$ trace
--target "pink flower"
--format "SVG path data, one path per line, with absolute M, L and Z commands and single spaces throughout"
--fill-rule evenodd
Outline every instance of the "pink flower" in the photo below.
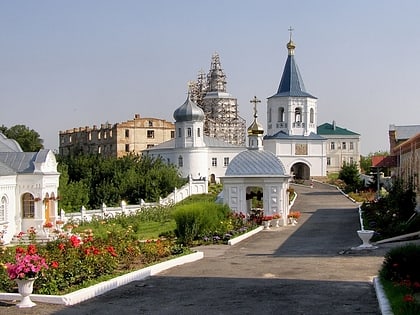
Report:
M 45 258 L 38 255 L 35 245 L 29 245 L 26 252 L 22 251 L 22 247 L 17 247 L 15 257 L 15 263 L 7 263 L 5 264 L 10 280 L 19 279 L 24 279 L 33 278 L 37 276 L 39 272 L 43 269 L 48 269 L 48 265 L 46 263 Z

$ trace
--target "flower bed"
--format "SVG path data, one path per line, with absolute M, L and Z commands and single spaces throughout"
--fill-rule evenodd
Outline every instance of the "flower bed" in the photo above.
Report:
M 87 230 L 79 235 L 64 233 L 60 234 L 56 240 L 48 242 L 44 245 L 36 246 L 32 244 L 26 246 L 6 247 L 0 255 L 0 261 L 7 269 L 8 275 L 4 272 L 0 273 L 0 291 L 7 292 L 16 292 L 15 278 L 37 277 L 34 286 L 34 293 L 43 294 L 60 294 L 64 292 L 71 292 L 95 281 L 99 282 L 108 277 L 118 276 L 133 270 L 140 269 L 154 263 L 169 259 L 189 252 L 189 249 L 177 244 L 172 240 L 159 239 L 155 240 L 139 241 L 132 236 L 132 232 L 129 228 L 125 234 L 110 234 L 106 240 L 94 237 L 91 230 Z

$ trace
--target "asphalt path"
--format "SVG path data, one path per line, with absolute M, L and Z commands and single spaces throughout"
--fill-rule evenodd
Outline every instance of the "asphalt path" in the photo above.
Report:
M 294 314 L 380 314 L 378 303 L 372 283 L 372 278 L 376 276 L 383 261 L 383 256 L 391 245 L 385 245 L 375 250 L 358 251 L 350 249 L 361 244 L 356 232 L 360 228 L 357 205 L 350 201 L 336 189 L 327 185 L 315 184 L 314 189 L 307 186 L 295 186 L 298 197 L 292 209 L 303 213 L 297 225 L 265 230 L 233 246 L 223 245 L 206 246 L 197 249 L 204 252 L 204 259 L 170 269 L 142 281 L 136 281 L 74 306 L 51 305 L 40 303 L 31 309 L 17 309 L 13 303 L 0 302 L 0 314 L 56 314 L 60 315 L 107 314 Z

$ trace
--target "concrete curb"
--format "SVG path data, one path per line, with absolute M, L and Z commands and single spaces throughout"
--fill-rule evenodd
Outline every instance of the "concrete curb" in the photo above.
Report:
M 191 254 L 179 257 L 160 263 L 117 277 L 77 291 L 64 295 L 50 295 L 32 294 L 30 299 L 36 302 L 40 302 L 52 304 L 68 305 L 68 306 L 76 304 L 92 298 L 134 281 L 142 280 L 163 271 L 179 265 L 196 261 L 202 259 L 204 256 L 203 252 L 196 252 Z M 16 293 L 0 293 L 0 300 L 20 300 L 21 298 L 20 294 Z
M 392 309 L 386 296 L 382 285 L 379 278 L 378 277 L 374 277 L 373 282 L 380 309 L 382 315 L 393 315 Z
M 263 226 L 260 226 L 255 229 L 251 230 L 251 231 L 234 238 L 228 241 L 228 245 L 234 245 L 244 240 L 245 239 L 250 237 L 263 230 Z

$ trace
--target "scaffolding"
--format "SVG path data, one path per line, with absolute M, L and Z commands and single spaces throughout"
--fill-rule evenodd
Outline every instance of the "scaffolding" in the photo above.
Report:
M 219 55 L 214 52 L 212 59 L 209 72 L 206 76 L 203 70 L 199 72 L 197 80 L 190 85 L 190 91 L 191 99 L 203 110 L 205 115 L 204 130 L 204 134 L 208 136 L 217 138 L 234 145 L 245 145 L 246 137 L 246 123 L 244 119 L 239 116 L 237 99 L 230 94 L 226 92 L 226 77 L 221 66 Z

